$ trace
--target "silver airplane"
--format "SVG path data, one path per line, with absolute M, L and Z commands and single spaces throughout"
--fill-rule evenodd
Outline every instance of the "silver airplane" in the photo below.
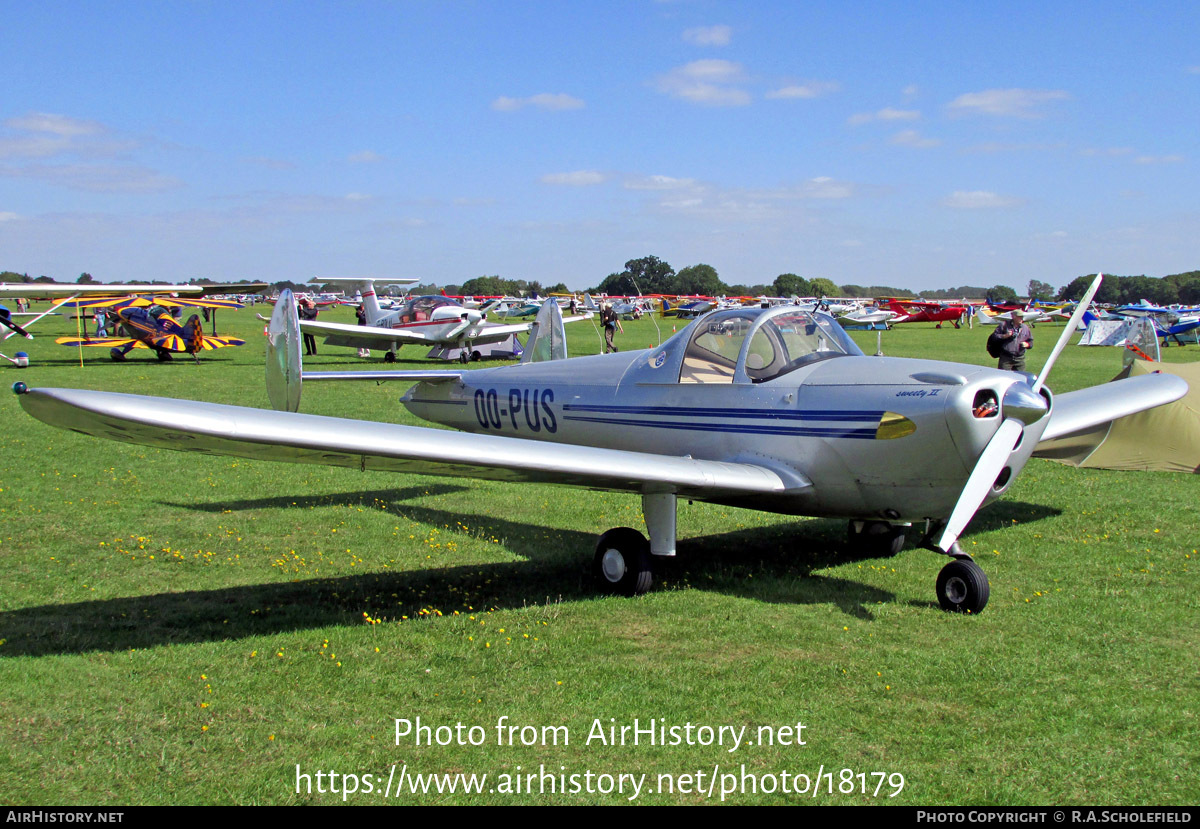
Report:
M 979 613 L 988 602 L 988 579 L 957 541 L 978 508 L 1004 494 L 1041 442 L 1176 400 L 1187 392 L 1186 382 L 1172 375 L 1148 375 L 1053 396 L 1043 382 L 1075 326 L 1068 325 L 1039 377 L 978 366 L 926 360 L 865 356 L 832 318 L 793 306 L 724 309 L 708 313 L 655 349 L 565 360 L 565 338 L 556 302 L 545 304 L 522 364 L 469 371 L 303 372 L 293 303 L 280 300 L 268 330 L 267 384 L 274 411 L 95 391 L 14 387 L 26 412 L 49 424 L 101 437 L 167 448 L 251 458 L 517 482 L 543 482 L 640 494 L 649 540 L 637 528 L 614 528 L 599 536 L 592 569 L 601 588 L 630 596 L 650 589 L 654 557 L 675 555 L 677 500 L 691 499 L 776 513 L 848 519 L 851 541 L 880 556 L 899 552 L 912 525 L 925 523 L 924 546 L 951 557 L 936 579 L 937 598 L 946 610 Z M 303 381 L 416 380 L 400 401 L 418 417 L 457 428 L 459 432 L 297 413 Z
M 397 349 L 404 344 L 418 344 L 459 350 L 459 359 L 464 363 L 480 358 L 476 346 L 500 343 L 515 335 L 530 332 L 532 323 L 499 324 L 487 322 L 485 310 L 468 308 L 445 296 L 425 296 L 411 297 L 393 311 L 384 311 L 379 304 L 372 279 L 314 279 L 321 283 L 336 282 L 361 293 L 366 319 L 366 325 L 305 321 L 299 323 L 301 331 L 315 335 L 325 335 L 325 344 L 384 351 L 384 362 L 395 362 Z M 591 313 L 564 319 L 569 322 L 591 318 Z

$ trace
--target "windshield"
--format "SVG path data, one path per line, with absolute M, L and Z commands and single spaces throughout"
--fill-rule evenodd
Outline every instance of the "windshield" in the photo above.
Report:
M 861 356 L 862 352 L 841 327 L 825 316 L 797 309 L 770 316 L 757 327 L 746 350 L 745 369 L 747 377 L 754 383 L 766 382 L 806 365 L 832 358 L 851 355 Z

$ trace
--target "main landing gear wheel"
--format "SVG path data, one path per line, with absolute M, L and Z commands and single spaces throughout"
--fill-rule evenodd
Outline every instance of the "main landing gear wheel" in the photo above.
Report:
M 893 525 L 884 521 L 872 521 L 864 522 L 861 530 L 856 530 L 854 520 L 848 523 L 848 540 L 850 545 L 873 557 L 891 557 L 900 553 L 905 546 L 906 538 L 906 527 L 902 525 Z
M 158 350 L 156 353 L 157 359 L 161 362 L 171 361 L 173 359 L 172 355 L 169 351 L 163 350 Z
M 597 544 L 593 567 L 594 578 L 602 590 L 611 594 L 634 596 L 648 592 L 652 583 L 651 556 L 648 542 L 642 534 L 632 528 L 614 528 L 601 535 Z
M 395 363 L 397 360 L 397 354 L 393 351 L 389 350 L 384 353 L 383 359 L 387 363 Z
M 946 611 L 979 614 L 987 605 L 990 591 L 986 575 L 980 566 L 968 558 L 954 559 L 942 569 L 937 579 L 937 593 L 940 607 Z
M 461 349 L 459 353 L 459 359 L 460 363 L 465 364 L 470 363 L 471 356 L 469 351 L 465 349 Z

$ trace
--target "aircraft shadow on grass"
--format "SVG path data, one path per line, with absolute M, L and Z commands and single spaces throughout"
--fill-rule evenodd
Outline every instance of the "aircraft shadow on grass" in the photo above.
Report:
M 557 529 L 485 516 L 470 516 L 471 534 L 504 539 L 504 549 L 523 561 L 463 565 L 398 572 L 389 570 L 364 574 L 39 606 L 0 613 L 1 657 L 124 651 L 165 645 L 229 640 L 338 625 L 363 624 L 363 612 L 389 623 L 407 615 L 406 625 L 430 623 L 422 616 L 459 614 L 599 598 L 591 582 L 589 555 L 596 539 L 591 532 Z M 792 524 L 755 528 L 680 540 L 678 558 L 661 560 L 661 591 L 685 587 L 778 604 L 831 604 L 846 614 L 869 621 L 873 604 L 896 601 L 896 594 L 861 582 L 816 572 L 826 567 L 874 559 L 849 546 L 842 521 L 805 519 Z M 455 526 L 463 514 L 394 502 L 439 489 L 454 490 L 445 486 L 334 495 L 285 497 L 230 504 L 179 505 L 214 512 L 232 508 L 321 505 L 377 499 L 392 503 L 395 515 L 436 526 Z M 976 532 L 1057 515 L 1056 510 L 1010 500 L 980 515 Z M 936 603 L 912 600 L 910 606 L 937 608 Z

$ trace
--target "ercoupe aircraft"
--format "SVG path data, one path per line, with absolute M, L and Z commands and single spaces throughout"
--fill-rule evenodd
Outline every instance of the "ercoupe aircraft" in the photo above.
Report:
M 299 325 L 302 332 L 325 336 L 324 344 L 384 351 L 385 362 L 394 362 L 399 348 L 405 344 L 418 344 L 459 350 L 459 360 L 464 363 L 481 357 L 475 346 L 499 343 L 517 334 L 528 333 L 533 323 L 496 324 L 487 322 L 483 311 L 464 307 L 447 296 L 420 296 L 410 298 L 395 311 L 385 312 L 379 307 L 372 279 L 350 278 L 324 278 L 317 280 L 323 283 L 339 283 L 360 292 L 367 321 L 365 325 L 359 325 L 301 320 Z M 591 318 L 591 313 L 565 318 L 564 323 Z M 282 293 L 277 306 L 284 303 Z
M 117 318 L 113 329 L 121 331 L 117 335 L 101 337 L 58 337 L 55 343 L 76 347 L 108 347 L 113 361 L 124 362 L 127 351 L 134 348 L 153 349 L 159 361 L 170 361 L 173 353 L 190 353 L 198 363 L 198 351 L 244 345 L 244 340 L 231 336 L 204 335 L 199 316 L 194 314 L 182 325 L 168 313 L 152 314 L 153 308 L 149 300 L 133 299 L 113 308 Z M 179 300 L 160 299 L 153 302 L 176 306 L 229 308 L 241 306 L 234 302 L 201 299 Z
M 291 302 L 279 302 L 268 331 L 267 384 L 274 411 L 96 391 L 15 387 L 25 411 L 48 424 L 96 436 L 172 449 L 251 458 L 506 481 L 543 482 L 640 494 L 649 540 L 633 527 L 614 528 L 600 536 L 593 561 L 597 582 L 612 593 L 639 594 L 650 588 L 653 557 L 676 553 L 676 505 L 681 498 L 787 514 L 849 519 L 851 540 L 886 555 L 900 551 L 909 525 L 926 523 L 923 544 L 952 558 L 937 577 L 937 600 L 947 610 L 979 613 L 990 593 L 984 571 L 958 546 L 958 538 L 979 507 L 1005 493 L 1039 443 L 1178 399 L 1188 391 L 1186 382 L 1169 374 L 1147 375 L 1053 396 L 1043 383 L 1075 326 L 1068 326 L 1039 377 L 980 366 L 926 360 L 866 356 L 831 318 L 792 306 L 726 309 L 712 312 L 654 349 L 564 360 L 563 331 L 556 303 L 546 303 L 522 364 L 470 371 L 303 373 L 298 346 L 299 327 Z M 418 380 L 400 400 L 413 414 L 463 432 L 299 414 L 301 382 L 319 380 Z

